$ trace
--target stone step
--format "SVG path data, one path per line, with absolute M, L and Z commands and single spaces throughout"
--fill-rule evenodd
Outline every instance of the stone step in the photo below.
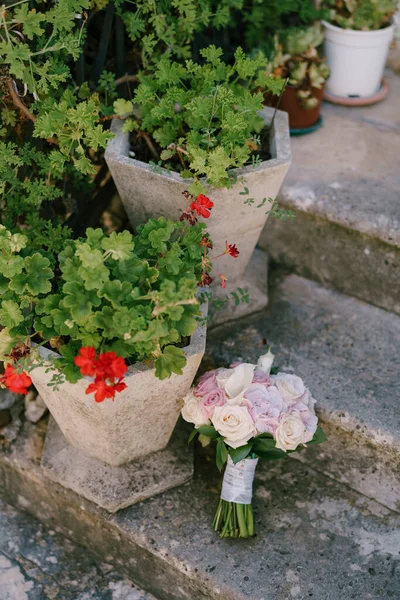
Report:
M 197 456 L 196 475 L 192 482 L 111 515 L 72 492 L 48 480 L 38 463 L 44 431 L 25 423 L 23 432 L 12 446 L 0 452 L 0 492 L 11 503 L 37 516 L 47 525 L 86 547 L 97 556 L 98 563 L 114 567 L 109 574 L 121 573 L 161 600 L 329 600 L 400 598 L 400 515 L 363 496 L 306 465 L 289 458 L 274 463 L 260 462 L 256 472 L 254 507 L 257 536 L 250 540 L 220 540 L 210 526 L 217 505 L 222 477 L 216 471 L 213 458 L 207 455 Z M 117 600 L 131 600 L 131 596 L 113 593 L 103 598 Z M 68 578 L 68 562 L 61 577 Z M 88 596 L 81 594 L 76 599 L 87 600 Z M 73 569 L 70 579 L 78 577 Z M 57 600 L 70 598 L 60 595 Z
M 304 378 L 318 402 L 317 407 L 329 441 L 296 456 L 326 474 L 393 509 L 400 512 L 400 413 L 399 408 L 400 390 L 399 369 L 400 317 L 329 289 L 295 275 L 284 276 L 276 274 L 270 293 L 270 303 L 266 311 L 226 326 L 213 329 L 208 334 L 207 351 L 211 365 L 225 366 L 237 360 L 253 362 L 266 350 L 265 341 L 272 345 L 277 365 L 282 371 L 293 372 Z
M 297 216 L 292 222 L 269 219 L 259 245 L 269 252 L 273 260 L 302 275 L 393 312 L 400 313 L 400 180 L 399 159 L 400 137 L 400 77 L 388 69 L 386 76 L 390 89 L 388 98 L 380 104 L 359 108 L 350 108 L 323 103 L 324 126 L 310 135 L 291 138 L 292 162 L 279 199 L 283 208 L 292 209 Z
M 31 516 L 13 508 L 0 499 L 0 600 L 155 600 L 153 596 L 142 591 L 130 580 L 116 572 L 112 564 L 101 562 L 84 548 L 75 544 L 53 529 L 47 528 Z

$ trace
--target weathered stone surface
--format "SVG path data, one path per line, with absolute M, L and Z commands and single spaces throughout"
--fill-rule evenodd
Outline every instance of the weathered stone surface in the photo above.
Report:
M 318 402 L 317 406 L 321 418 L 328 424 L 332 443 L 328 442 L 320 451 L 316 449 L 305 455 L 314 466 L 388 506 L 400 512 L 400 416 L 397 391 L 399 387 L 398 351 L 400 336 L 400 320 L 398 316 L 326 289 L 313 282 L 292 275 L 277 283 L 267 311 L 223 328 L 217 328 L 209 334 L 207 351 L 218 365 L 225 366 L 236 360 L 255 361 L 265 350 L 265 340 L 272 344 L 277 366 L 284 371 L 293 372 L 304 378 Z M 351 434 L 351 443 L 347 451 L 340 437 L 344 431 Z
M 209 318 L 208 323 L 209 327 L 217 325 L 249 315 L 262 310 L 267 306 L 268 300 L 268 258 L 265 252 L 256 248 L 246 270 L 242 281 L 236 282 L 225 289 L 220 287 L 214 289 L 214 296 L 218 299 L 224 299 L 228 294 L 230 302 L 218 311 L 211 302 L 209 308 Z M 238 294 L 238 288 L 249 291 L 249 301 L 236 305 L 231 292 Z
M 224 252 L 226 241 L 239 244 L 240 256 L 233 261 L 228 255 L 218 260 L 218 271 L 227 274 L 231 283 L 237 285 L 242 279 L 263 227 L 268 217 L 266 204 L 265 209 L 257 209 L 256 205 L 265 197 L 275 199 L 290 164 L 291 156 L 287 114 L 279 111 L 276 115 L 272 129 L 271 142 L 271 160 L 263 162 L 255 168 L 250 167 L 234 170 L 240 181 L 229 189 L 225 188 L 218 189 L 210 188 L 207 193 L 214 202 L 211 218 L 207 222 L 207 228 L 214 245 L 213 252 L 217 256 Z M 150 165 L 129 157 L 129 136 L 121 131 L 122 123 L 115 119 L 112 128 L 117 135 L 109 144 L 106 150 L 105 157 L 123 203 L 133 227 L 153 217 L 163 216 L 178 220 L 187 203 L 181 193 L 189 187 L 190 181 L 182 179 L 178 173 L 155 172 Z M 256 201 L 252 207 L 244 204 L 245 196 L 241 195 L 245 185 L 248 189 L 250 194 Z M 274 110 L 266 107 L 261 113 L 267 125 L 271 122 Z
M 187 446 L 187 428 L 181 426 L 177 427 L 167 447 L 160 451 L 137 459 L 121 466 L 111 466 L 90 457 L 69 444 L 56 424 L 54 419 L 50 418 L 48 426 L 41 464 L 47 475 L 54 481 L 74 491 L 109 511 L 114 512 L 147 498 L 183 484 L 190 480 L 193 474 L 193 449 Z
M 155 600 L 154 597 L 142 591 L 129 580 L 115 572 L 113 565 L 102 562 L 82 548 L 73 543 L 52 529 L 47 529 L 35 519 L 13 508 L 0 500 L 0 600 Z
M 24 400 L 25 404 L 25 418 L 32 423 L 36 423 L 44 416 L 48 409 L 41 397 L 37 392 L 30 390 L 26 396 Z
M 114 466 L 118 466 L 165 448 L 171 436 L 178 419 L 183 398 L 189 391 L 204 353 L 206 337 L 206 327 L 200 323 L 190 339 L 190 344 L 183 349 L 187 359 L 182 375 L 174 374 L 169 378 L 162 381 L 155 377 L 155 366 L 151 361 L 138 363 L 130 366 L 124 380 L 127 385 L 126 389 L 119 393 L 116 401 L 108 400 L 97 404 L 92 395 L 85 394 L 89 379 L 84 377 L 74 384 L 64 382 L 57 391 L 47 385 L 54 374 L 44 366 L 35 368 L 31 373 L 32 380 L 68 442 L 79 450 L 96 459 Z M 38 351 L 47 358 L 51 354 L 54 359 L 55 353 L 42 347 Z M 202 304 L 203 317 L 207 316 L 207 303 Z
M 400 78 L 389 71 L 387 77 L 390 87 L 390 94 L 384 102 L 370 107 L 347 108 L 327 104 L 323 105 L 324 127 L 310 135 L 291 139 L 293 161 L 283 187 L 280 200 L 283 208 L 295 210 L 296 219 L 292 222 L 269 220 L 260 239 L 260 246 L 268 251 L 272 259 L 304 275 L 386 309 L 400 313 L 400 174 L 398 166 L 398 149 L 400 145 L 400 112 L 398 106 L 400 94 Z
M 199 456 L 196 477 L 191 483 L 151 499 L 111 516 L 68 490 L 50 482 L 41 469 L 25 457 L 21 449 L 27 445 L 21 442 L 11 454 L 0 458 L 0 490 L 10 502 L 38 516 L 54 530 L 63 533 L 93 551 L 101 562 L 105 562 L 163 600 L 304 600 L 312 597 L 321 600 L 377 600 L 400 597 L 400 516 L 379 504 L 356 493 L 297 461 L 287 459 L 274 464 L 260 462 L 257 469 L 254 502 L 257 537 L 251 540 L 220 540 L 212 531 L 210 525 L 218 500 L 221 478 L 207 456 Z

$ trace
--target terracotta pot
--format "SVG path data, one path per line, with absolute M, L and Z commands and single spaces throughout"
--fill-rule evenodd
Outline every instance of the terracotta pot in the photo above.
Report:
M 279 108 L 283 111 L 287 112 L 289 116 L 289 125 L 290 129 L 305 129 L 313 126 L 318 121 L 320 114 L 320 110 L 324 88 L 312 88 L 313 96 L 317 98 L 319 102 L 315 108 L 309 109 L 305 109 L 297 96 L 298 89 L 293 86 L 287 86 L 282 96 Z M 266 104 L 275 106 L 277 102 L 277 96 L 265 95 L 264 98 Z

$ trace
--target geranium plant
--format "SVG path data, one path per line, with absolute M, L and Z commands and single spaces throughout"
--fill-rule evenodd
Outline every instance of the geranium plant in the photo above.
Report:
M 249 164 L 259 164 L 262 147 L 260 135 L 265 123 L 258 113 L 263 107 L 263 95 L 258 89 L 268 90 L 277 94 L 281 91 L 284 81 L 265 74 L 266 60 L 261 52 L 254 58 L 247 57 L 241 48 L 236 49 L 234 62 L 231 66 L 222 60 L 222 49 L 211 46 L 200 51 L 204 61 L 201 65 L 187 59 L 183 65 L 166 58 L 159 60 L 152 73 L 139 73 L 139 84 L 132 102 L 116 102 L 114 106 L 121 117 L 127 118 L 123 129 L 133 131 L 133 147 L 138 158 L 148 162 L 162 160 L 165 167 L 179 172 L 183 178 L 194 178 L 189 190 L 195 195 L 206 192 L 205 183 L 218 187 L 230 186 L 235 180 L 231 170 Z
M 3 328 L 0 334 L 0 358 L 8 365 L 0 381 L 16 393 L 24 393 L 31 382 L 27 373 L 42 362 L 37 347 L 54 348 L 60 355 L 51 363 L 54 374 L 50 384 L 56 388 L 65 380 L 74 383 L 83 376 L 95 378 L 85 393 L 95 392 L 97 402 L 113 396 L 125 387 L 123 377 L 129 364 L 145 360 L 154 360 L 156 376 L 163 380 L 173 373 L 180 374 L 187 361 L 180 345 L 195 330 L 200 313 L 197 287 L 206 284 L 212 269 L 212 259 L 209 255 L 211 244 L 204 222 L 199 222 L 197 215 L 209 216 L 213 203 L 204 197 L 188 199 L 188 206 L 180 221 L 174 222 L 164 218 L 152 219 L 137 229 L 136 236 L 127 231 L 106 236 L 101 229 L 88 229 L 84 238 L 65 241 L 63 250 L 56 255 L 30 246 L 25 235 L 8 231 L 4 226 L 0 226 L 0 324 Z M 237 249 L 233 244 L 227 244 L 226 253 L 236 257 Z

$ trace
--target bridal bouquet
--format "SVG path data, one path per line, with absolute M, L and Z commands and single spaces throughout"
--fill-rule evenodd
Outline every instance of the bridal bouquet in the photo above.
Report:
M 314 410 L 315 401 L 302 379 L 295 375 L 281 372 L 272 376 L 271 371 L 274 356 L 269 349 L 267 353 L 260 357 L 256 365 L 247 363 L 237 363 L 228 368 L 221 368 L 205 373 L 184 400 L 182 415 L 185 420 L 194 424 L 195 428 L 190 437 L 189 442 L 198 434 L 205 438 L 216 441 L 216 457 L 217 467 L 221 471 L 226 463 L 220 502 L 213 523 L 213 528 L 223 537 L 248 537 L 254 535 L 254 524 L 252 506 L 252 486 L 258 458 L 269 460 L 278 459 L 309 444 L 321 443 L 327 438 L 318 426 L 318 420 Z

